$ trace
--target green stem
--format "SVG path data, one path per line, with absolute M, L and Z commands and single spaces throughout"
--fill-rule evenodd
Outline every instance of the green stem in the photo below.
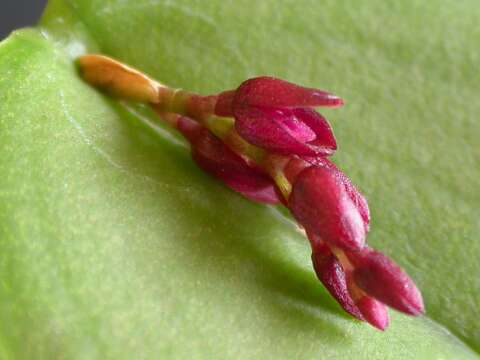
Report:
M 79 66 L 82 77 L 92 85 L 118 97 L 128 100 L 149 103 L 160 116 L 170 125 L 174 125 L 177 121 L 168 114 L 176 114 L 188 117 L 200 123 L 208 129 L 238 155 L 261 168 L 274 180 L 284 197 L 288 200 L 291 190 L 291 185 L 283 172 L 283 168 L 289 158 L 270 154 L 264 150 L 249 143 L 240 136 L 235 129 L 233 118 L 221 117 L 214 115 L 218 96 L 202 96 L 180 89 L 171 88 L 152 79 L 138 71 L 108 57 L 100 55 L 87 55 L 79 58 Z

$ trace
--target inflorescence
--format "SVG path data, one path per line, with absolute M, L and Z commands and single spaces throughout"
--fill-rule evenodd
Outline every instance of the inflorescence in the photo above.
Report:
M 369 230 L 370 215 L 367 201 L 349 179 L 328 157 L 336 151 L 337 145 L 330 123 L 313 108 L 320 107 L 336 108 L 344 104 L 340 98 L 321 90 L 306 88 L 273 77 L 257 77 L 245 81 L 236 89 L 209 96 L 204 96 L 160 84 L 137 71 L 105 56 L 87 55 L 79 59 L 81 74 L 87 82 L 120 98 L 147 103 L 168 123 L 182 133 L 190 144 L 194 161 L 205 171 L 223 182 L 229 187 L 252 201 L 269 204 L 282 204 L 288 208 L 300 226 L 304 228 L 311 245 L 313 266 L 318 278 L 347 313 L 360 320 L 366 321 L 380 330 L 386 329 L 389 323 L 387 306 L 412 316 L 422 315 L 424 311 L 422 296 L 414 283 L 402 269 L 386 256 L 366 245 L 366 237 Z

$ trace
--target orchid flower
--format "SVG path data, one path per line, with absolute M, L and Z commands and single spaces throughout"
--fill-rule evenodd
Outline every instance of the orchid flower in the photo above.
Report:
M 325 91 L 303 87 L 273 77 L 259 77 L 247 80 L 236 89 L 222 92 L 216 95 L 204 96 L 164 85 L 131 68 L 112 59 L 98 55 L 86 55 L 79 60 L 81 74 L 87 82 L 120 98 L 147 103 L 159 114 L 162 119 L 182 133 L 190 144 L 194 161 L 205 171 L 248 199 L 257 202 L 271 204 L 281 203 L 288 208 L 301 227 L 305 230 L 311 246 L 313 267 L 318 278 L 341 307 L 355 318 L 369 323 L 380 330 L 385 330 L 389 323 L 388 306 L 414 317 L 424 313 L 423 299 L 417 287 L 404 271 L 385 255 L 368 247 L 366 240 L 370 227 L 370 214 L 367 200 L 344 173 L 327 157 L 335 152 L 337 145 L 330 125 L 325 118 L 315 111 L 316 107 L 341 107 L 344 100 Z

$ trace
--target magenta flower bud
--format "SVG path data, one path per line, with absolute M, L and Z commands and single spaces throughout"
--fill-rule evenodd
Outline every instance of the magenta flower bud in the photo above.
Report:
M 367 248 L 359 252 L 346 254 L 354 266 L 353 278 L 356 284 L 364 291 L 371 296 L 391 307 L 397 310 L 410 315 L 416 316 L 424 313 L 424 306 L 422 297 L 420 292 L 414 283 L 401 268 L 385 255 L 377 251 Z
M 310 163 L 314 165 L 328 168 L 334 170 L 343 182 L 347 192 L 351 199 L 355 204 L 364 222 L 365 228 L 365 232 L 369 232 L 370 216 L 370 212 L 367 200 L 365 198 L 361 192 L 355 187 L 351 181 L 333 162 L 328 159 L 324 157 L 306 157 L 305 160 Z
M 371 297 L 365 296 L 356 302 L 356 305 L 360 311 L 364 318 L 368 323 L 382 331 L 384 331 L 388 327 L 389 323 L 389 317 L 388 310 L 387 306 Z
M 317 166 L 311 166 L 300 172 L 292 186 L 292 191 L 288 203 L 289 209 L 300 224 L 310 233 L 315 234 L 327 243 L 345 250 L 357 251 L 363 248 L 365 241 L 366 233 L 364 221 L 356 203 L 352 200 L 341 176 L 332 168 Z
M 245 139 L 252 144 L 266 149 L 272 152 L 288 155 L 290 154 L 305 155 L 323 155 L 325 156 L 333 154 L 337 148 L 336 141 L 329 123 L 318 113 L 313 110 L 306 108 L 283 109 L 279 108 L 271 108 L 241 107 L 235 110 L 235 127 L 239 134 Z
M 260 170 L 251 166 L 242 158 L 233 152 L 219 139 L 213 135 L 205 128 L 189 118 L 183 117 L 179 117 L 177 128 L 191 143 L 192 157 L 203 170 L 222 181 L 233 190 L 241 194 L 252 201 L 271 204 L 278 204 L 280 201 L 280 196 L 274 183 L 269 177 Z
M 360 310 L 355 304 L 348 291 L 345 273 L 340 263 L 333 253 L 324 245 L 323 247 L 317 247 L 312 254 L 312 260 L 314 269 L 318 278 L 336 301 L 339 303 L 344 310 L 359 320 L 364 320 Z
M 321 90 L 305 88 L 282 80 L 269 77 L 258 77 L 243 82 L 237 90 L 226 91 L 218 95 L 214 113 L 219 116 L 235 116 L 235 128 L 243 138 L 252 144 L 280 154 L 315 155 L 331 156 L 337 148 L 336 141 L 329 123 L 319 114 L 310 108 L 318 106 L 337 107 L 343 105 L 343 101 L 339 98 Z
M 315 107 L 323 106 L 324 107 L 339 107 L 343 105 L 343 100 L 338 97 L 326 92 L 316 89 L 302 87 L 292 83 L 276 78 L 264 76 L 250 79 L 243 82 L 237 90 L 234 102 L 234 107 L 243 107 L 250 106 L 259 107 L 282 108 Z

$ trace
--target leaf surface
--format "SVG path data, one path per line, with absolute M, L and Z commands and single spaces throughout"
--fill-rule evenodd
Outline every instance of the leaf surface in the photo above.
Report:
M 40 27 L 15 34 L 0 45 L 0 266 L 1 331 L 0 358 L 21 358 L 181 358 L 462 359 L 479 359 L 480 333 L 477 319 L 480 290 L 479 196 L 478 95 L 478 9 L 473 2 L 406 2 L 288 1 L 259 1 L 55 0 L 50 3 Z M 332 122 L 341 148 L 335 160 L 369 197 L 373 221 L 369 242 L 395 259 L 415 278 L 425 296 L 428 318 L 413 319 L 393 312 L 392 327 L 384 334 L 346 317 L 316 280 L 311 267 L 307 242 L 283 211 L 250 203 L 201 172 L 192 162 L 184 142 L 171 130 L 158 125 L 150 111 L 111 100 L 80 81 L 72 60 L 84 52 L 102 52 L 140 68 L 165 83 L 205 93 L 233 88 L 246 78 L 259 74 L 276 76 L 306 85 L 322 87 L 346 98 L 347 107 L 325 113 Z

